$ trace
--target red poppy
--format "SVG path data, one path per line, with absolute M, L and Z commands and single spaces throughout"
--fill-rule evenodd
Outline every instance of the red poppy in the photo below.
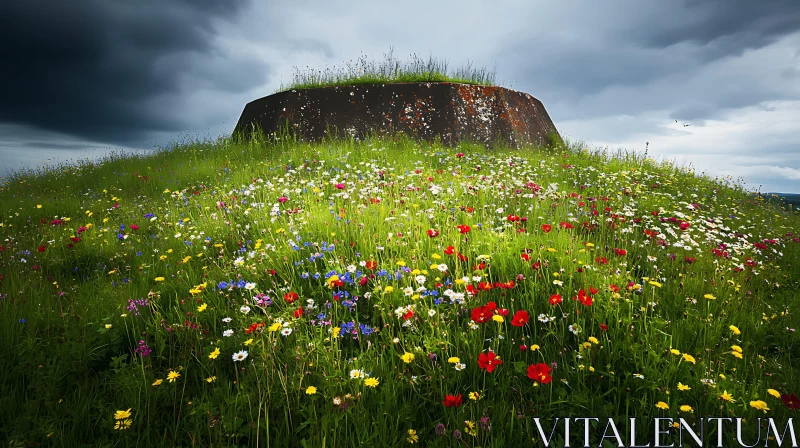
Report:
M 616 255 L 620 256 L 624 256 L 628 253 L 627 252 L 625 249 L 621 249 L 615 248 L 614 251 Z
M 566 222 L 562 222 L 558 225 L 562 228 L 565 229 L 570 229 L 574 228 L 570 223 Z
M 465 234 L 469 233 L 471 229 L 470 226 L 461 224 L 463 225 L 461 225 L 456 226 L 461 234 Z
M 291 291 L 291 292 L 285 294 L 284 296 L 284 300 L 285 300 L 289 303 L 293 302 L 299 298 L 299 294 L 295 292 Z
M 542 263 L 540 261 L 536 261 L 530 266 L 534 269 L 540 269 L 538 268 L 542 267 Z
M 444 406 L 447 407 L 459 407 L 462 403 L 462 395 L 460 394 L 455 396 L 453 395 L 447 395 L 443 401 Z
M 794 394 L 784 394 L 780 396 L 782 401 L 790 410 L 795 410 L 800 409 L 800 399 Z
M 530 365 L 527 370 L 527 374 L 530 379 L 536 382 L 543 384 L 548 384 L 552 380 L 551 369 L 548 365 L 543 363 L 538 363 L 540 364 Z
M 445 254 L 449 255 L 453 255 L 454 251 L 455 253 L 455 248 L 452 246 L 448 246 L 444 251 Z
M 521 253 L 523 254 L 520 254 L 521 259 L 525 261 L 529 261 L 530 259 L 530 255 L 526 253 Z
M 690 227 L 690 223 L 689 222 L 681 221 L 679 227 L 681 230 L 685 230 L 689 228 Z
M 40 245 L 37 250 L 39 252 L 44 252 L 46 249 L 46 245 Z
M 606 331 L 607 331 L 609 327 L 607 326 L 609 325 L 604 324 L 600 324 L 599 326 L 601 330 Z
M 467 257 L 460 253 L 458 253 L 456 254 L 458 259 L 463 262 L 465 262 L 469 259 Z
M 596 294 L 600 291 L 599 290 L 595 288 L 590 286 L 589 291 L 592 295 Z
M 438 230 L 430 229 L 427 231 L 427 235 L 431 238 L 437 237 L 440 233 Z
M 377 268 L 377 261 L 373 260 L 370 260 L 366 262 L 365 267 L 368 269 L 373 270 Z
M 481 353 L 478 358 L 478 364 L 480 368 L 485 370 L 489 373 L 493 372 L 497 366 L 502 364 L 502 360 L 493 352 L 489 352 L 488 354 L 484 353 Z
M 552 226 L 549 224 L 542 224 L 541 228 L 545 233 L 549 233 L 552 229 Z
M 303 308 L 301 307 L 296 310 L 295 310 L 293 314 L 295 318 L 299 318 L 303 316 L 304 312 Z
M 508 221 L 511 222 L 515 222 L 520 221 L 520 217 L 515 215 L 508 215 L 507 218 Z
M 622 289 L 618 286 L 614 284 L 610 284 L 609 287 L 610 291 L 615 292 L 621 291 L 619 290 Z
M 471 312 L 471 318 L 474 322 L 479 323 L 484 323 L 489 321 L 492 317 L 496 309 L 496 302 L 489 302 L 487 305 L 474 308 Z
M 596 257 L 595 261 L 600 264 L 605 265 L 608 263 L 606 257 Z
M 529 312 L 522 310 L 516 312 L 511 321 L 512 325 L 519 327 L 524 326 L 529 320 Z
M 554 294 L 549 297 L 548 302 L 553 306 L 557 305 L 563 301 L 562 297 L 558 294 Z

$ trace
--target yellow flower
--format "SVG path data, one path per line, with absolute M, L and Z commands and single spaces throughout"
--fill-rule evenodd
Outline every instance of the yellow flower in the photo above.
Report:
M 591 336 L 588 338 L 589 342 L 590 342 L 594 344 L 599 344 L 599 343 L 598 339 L 592 336 Z
M 540 346 L 536 344 L 534 344 L 528 349 L 531 351 L 535 351 L 540 349 Z
M 742 353 L 742 348 L 740 346 L 736 345 L 732 345 L 731 348 L 734 351 L 740 353 Z
M 152 383 L 152 386 L 157 386 L 163 383 L 163 381 L 162 379 L 158 379 L 153 382 L 155 383 Z
M 37 209 L 41 209 L 42 207 L 42 205 L 41 204 L 37 204 L 36 207 Z
M 123 419 L 125 420 L 120 420 L 116 421 L 114 428 L 116 430 L 124 430 L 128 429 L 131 425 L 132 424 L 132 420 L 128 419 Z
M 306 394 L 308 395 L 312 395 L 317 393 L 317 388 L 313 386 L 309 386 L 305 391 Z
M 677 388 L 681 391 L 686 391 L 691 389 L 690 387 L 679 382 L 677 386 Z
M 687 405 L 683 405 L 679 407 L 682 412 L 693 413 L 693 409 L 691 406 Z
M 120 410 L 116 411 L 114 415 L 114 419 L 119 420 L 125 419 L 129 418 L 132 414 L 131 412 L 131 408 L 128 408 L 130 409 L 124 411 Z
M 273 332 L 278 331 L 282 326 L 282 324 L 278 322 L 275 323 L 273 323 L 269 328 L 268 326 L 268 331 Z
M 385 286 L 383 290 L 384 293 L 390 293 L 394 291 L 394 288 L 391 286 Z
M 216 359 L 220 354 L 221 353 L 219 348 L 218 347 L 213 350 L 208 356 L 209 359 Z
M 742 359 L 743 357 L 743 356 L 740 352 L 736 352 L 734 351 L 730 353 L 733 355 L 733 356 L 739 358 L 737 359 Z
M 477 392 L 470 392 L 468 395 L 469 399 L 476 401 L 483 397 Z
M 654 281 L 649 281 L 648 283 L 653 286 L 658 287 L 656 288 L 661 288 L 662 286 L 662 284 L 658 282 Z
M 750 401 L 750 406 L 758 410 L 762 410 L 765 414 L 767 412 L 766 411 L 770 410 L 765 402 L 760 400 L 756 400 L 758 401 Z
M 156 277 L 154 280 L 157 282 L 162 282 L 166 279 L 163 277 Z
M 398 261 L 397 260 L 396 265 L 403 267 L 407 266 L 405 265 L 407 264 L 403 261 Z
M 711 294 L 705 294 L 704 297 L 705 298 L 709 300 L 714 300 L 717 298 Z
M 379 380 L 375 378 L 367 378 L 364 382 L 365 385 L 369 387 L 374 388 L 378 386 L 379 384 Z
M 207 305 L 208 304 L 204 303 L 197 307 L 197 312 L 202 312 L 206 310 L 207 309 Z
M 688 362 L 691 362 L 692 364 L 696 364 L 696 361 L 694 357 L 688 354 L 684 353 L 682 358 Z
M 460 358 L 456 357 L 450 357 L 447 362 L 455 364 L 460 363 Z
M 727 392 L 727 390 L 725 390 L 720 396 L 721 399 L 728 402 L 734 402 L 735 400 L 732 395 Z
M 681 355 L 681 352 L 679 350 L 675 349 L 671 349 L 670 352 L 674 355 Z
M 328 287 L 333 288 L 335 284 L 339 279 L 338 275 L 334 275 L 329 278 L 328 277 L 327 283 Z
M 414 354 L 407 352 L 405 352 L 404 355 L 401 356 L 401 358 L 406 364 L 411 363 L 414 359 L 415 358 Z
M 465 432 L 473 437 L 476 436 L 477 432 L 475 423 L 471 421 L 465 421 Z
M 729 329 L 734 335 L 740 335 L 741 333 L 741 331 L 735 326 L 730 324 Z
M 492 318 L 493 321 L 500 323 L 504 322 L 504 319 L 502 315 L 495 314 Z
M 112 324 L 106 324 L 103 326 L 107 329 L 110 329 L 112 326 Z
M 418 437 L 416 432 L 413 428 L 408 430 L 408 435 L 409 435 L 407 439 L 408 443 L 413 444 L 419 441 L 419 437 Z
M 159 255 L 159 260 L 163 261 L 163 260 L 167 259 L 167 256 L 165 255 L 161 255 L 160 257 Z
M 180 377 L 180 373 L 170 370 L 168 373 L 167 380 L 168 378 L 169 382 L 175 382 L 176 379 Z
M 436 254 L 432 254 L 431 257 L 434 259 L 438 260 L 442 258 L 440 255 Z
M 253 339 L 251 338 L 249 339 L 245 341 L 244 340 L 244 345 L 247 346 L 248 346 L 253 343 Z
M 211 376 L 207 378 L 206 377 L 206 381 L 209 383 L 213 383 L 212 382 L 216 381 L 217 376 Z
M 660 409 L 665 410 L 669 410 L 669 408 L 668 404 L 662 401 L 659 401 L 655 406 Z
M 768 389 L 767 392 L 771 395 L 776 398 L 781 398 L 781 395 L 777 390 L 773 389 Z

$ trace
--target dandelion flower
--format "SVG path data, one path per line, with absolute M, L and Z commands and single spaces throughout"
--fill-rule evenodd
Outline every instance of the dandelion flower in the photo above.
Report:
M 414 354 L 413 354 L 409 352 L 405 352 L 404 355 L 401 356 L 401 358 L 406 364 L 411 363 L 414 359 L 415 358 Z
M 450 357 L 447 362 L 450 363 L 454 363 L 452 364 L 458 363 L 460 362 L 460 358 L 456 357 Z
M 771 409 L 767 407 L 767 406 L 766 402 L 759 400 L 755 401 L 750 401 L 750 406 L 754 408 L 755 409 L 763 411 L 765 413 Z
M 717 298 L 711 294 L 705 294 L 704 297 L 705 298 L 709 300 L 714 300 Z
M 379 384 L 379 380 L 375 378 L 367 378 L 364 382 L 365 385 L 369 387 L 374 388 L 378 386 Z
M 215 350 L 211 352 L 208 356 L 209 359 L 216 359 L 220 354 L 220 349 L 217 347 Z
M 690 387 L 679 382 L 677 386 L 678 390 L 682 391 L 686 391 L 691 389 Z
M 655 406 L 660 409 L 665 410 L 669 410 L 669 405 L 666 403 L 662 401 L 659 401 Z
M 156 379 L 152 384 L 153 387 L 158 386 L 163 383 L 163 380 L 161 379 Z
M 670 349 L 670 352 L 674 355 L 679 355 L 677 356 L 681 355 L 681 352 L 679 350 L 675 349 Z
M 688 405 L 684 405 L 680 406 L 680 411 L 689 413 L 693 413 L 694 411 L 692 407 Z
M 162 282 L 166 279 L 163 277 L 156 277 L 154 280 L 157 282 Z
M 215 376 L 211 376 L 205 379 L 208 383 L 212 383 L 212 382 L 216 381 L 217 377 Z
M 114 419 L 119 420 L 126 419 L 130 417 L 132 415 L 131 408 L 127 409 L 129 410 L 120 410 L 116 411 L 114 415 Z
M 197 312 L 202 312 L 206 310 L 207 309 L 207 305 L 208 304 L 204 303 L 197 307 Z
M 305 391 L 306 394 L 309 395 L 313 395 L 317 393 L 317 388 L 313 386 L 309 386 Z
M 277 331 L 282 327 L 281 323 L 277 322 L 275 323 L 273 323 L 269 328 L 268 326 L 268 331 L 273 332 Z
M 129 419 L 125 419 L 123 420 L 117 420 L 114 427 L 115 430 L 124 430 L 128 429 L 131 425 L 133 420 Z
M 685 361 L 690 362 L 693 364 L 696 364 L 696 361 L 694 357 L 688 354 L 684 353 L 682 356 Z
M 419 441 L 419 437 L 418 437 L 416 432 L 413 428 L 408 430 L 408 435 L 407 439 L 408 443 L 413 444 L 418 442 Z
M 181 375 L 180 373 L 170 370 L 168 373 L 167 380 L 172 383 L 173 382 L 175 382 Z
M 735 326 L 730 324 L 729 329 L 734 335 L 740 335 L 741 333 L 741 331 Z
M 728 402 L 734 402 L 735 400 L 732 395 L 727 392 L 727 390 L 726 390 L 720 395 L 720 399 L 721 399 Z
M 771 395 L 776 398 L 781 398 L 781 395 L 777 390 L 773 389 L 768 389 L 767 392 Z

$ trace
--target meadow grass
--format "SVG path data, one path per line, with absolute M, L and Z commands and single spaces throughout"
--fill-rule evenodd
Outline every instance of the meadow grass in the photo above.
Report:
M 306 71 L 302 73 L 296 66 L 292 82 L 285 86 L 281 85 L 275 93 L 294 90 L 324 87 L 369 84 L 417 82 L 447 82 L 491 86 L 495 85 L 496 70 L 489 71 L 485 68 L 474 68 L 470 63 L 454 71 L 449 71 L 447 62 L 438 60 L 430 56 L 427 61 L 414 54 L 409 61 L 402 61 L 395 59 L 392 48 L 388 54 L 384 54 L 385 59 L 381 62 L 369 61 L 364 54 L 355 63 L 351 62 L 340 68 L 335 67 L 318 70 L 308 67 Z
M 0 436 L 11 446 L 408 446 L 527 446 L 540 441 L 532 417 L 681 417 L 692 423 L 702 416 L 791 417 L 800 381 L 800 342 L 795 331 L 800 277 L 799 214 L 753 196 L 738 184 L 630 153 L 586 150 L 580 142 L 541 148 L 488 150 L 470 143 L 453 148 L 418 143 L 403 137 L 306 143 L 286 138 L 186 142 L 147 156 L 113 157 L 14 175 L 0 189 Z

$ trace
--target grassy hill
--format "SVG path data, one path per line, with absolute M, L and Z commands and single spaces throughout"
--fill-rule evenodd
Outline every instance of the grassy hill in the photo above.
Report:
M 591 153 L 577 144 L 544 148 L 486 150 L 470 143 L 453 148 L 417 144 L 400 136 L 396 139 L 307 143 L 285 140 L 189 142 L 146 157 L 119 157 L 15 175 L 0 191 L 0 437 L 12 446 L 408 446 L 526 446 L 540 439 L 532 417 L 636 417 L 651 430 L 651 417 L 681 417 L 694 426 L 702 416 L 773 417 L 781 424 L 796 413 L 800 366 L 797 308 L 800 283 L 800 215 L 753 197 L 739 186 L 629 154 Z

